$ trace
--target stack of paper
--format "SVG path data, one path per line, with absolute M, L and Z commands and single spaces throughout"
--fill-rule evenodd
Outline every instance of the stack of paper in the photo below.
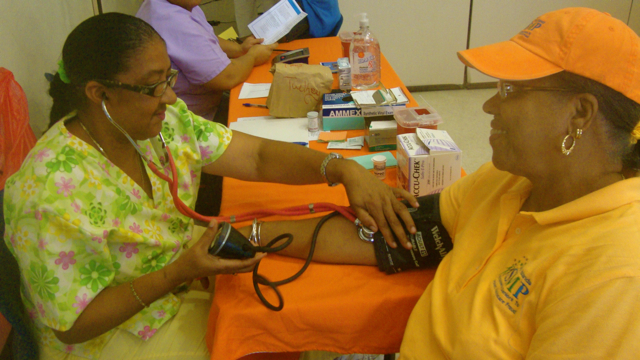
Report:
M 308 122 L 308 118 L 275 118 L 271 116 L 260 116 L 262 117 L 240 118 L 237 121 L 230 124 L 229 128 L 235 131 L 239 131 L 254 136 L 280 141 L 296 143 L 305 143 L 309 141 L 307 128 Z
M 351 93 L 355 103 L 361 108 L 368 107 L 372 107 L 384 105 L 406 104 L 409 100 L 400 87 L 394 88 L 388 90 L 381 85 L 381 89 L 375 90 L 356 91 Z

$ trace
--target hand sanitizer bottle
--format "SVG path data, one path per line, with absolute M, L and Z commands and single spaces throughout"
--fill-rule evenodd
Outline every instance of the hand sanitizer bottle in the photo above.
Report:
M 380 83 L 380 47 L 378 41 L 369 29 L 369 21 L 366 13 L 361 14 L 360 29 L 355 34 L 350 47 L 350 53 L 351 71 L 352 87 L 359 90 L 369 89 L 377 87 Z

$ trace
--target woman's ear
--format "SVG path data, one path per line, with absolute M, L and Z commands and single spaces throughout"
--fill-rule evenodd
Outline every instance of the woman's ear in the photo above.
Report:
M 572 120 L 572 124 L 575 129 L 587 129 L 596 119 L 598 114 L 599 106 L 597 98 L 593 95 L 589 93 L 582 93 L 574 96 L 572 100 L 575 108 L 575 112 Z
M 89 81 L 85 87 L 85 93 L 90 102 L 100 104 L 104 99 L 109 99 L 107 94 L 108 88 L 101 84 L 95 81 Z

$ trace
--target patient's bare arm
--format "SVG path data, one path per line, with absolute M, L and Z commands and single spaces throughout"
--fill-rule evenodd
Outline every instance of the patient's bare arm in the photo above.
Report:
M 372 265 L 377 264 L 372 243 L 363 242 L 358 236 L 357 230 L 354 224 L 340 215 L 336 215 L 324 223 L 319 233 L 315 248 L 313 260 L 319 262 L 345 264 Z M 312 236 L 315 228 L 321 217 L 302 220 L 264 222 L 260 227 L 261 246 L 264 246 L 275 237 L 284 233 L 291 233 L 294 237 L 293 242 L 277 254 L 300 258 L 306 258 L 309 252 Z M 247 238 L 251 231 L 251 226 L 239 229 Z

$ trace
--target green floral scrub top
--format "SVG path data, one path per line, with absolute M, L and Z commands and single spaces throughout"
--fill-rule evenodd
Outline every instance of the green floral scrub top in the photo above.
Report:
M 67 345 L 57 340 L 51 329 L 68 330 L 90 302 L 104 288 L 128 282 L 144 274 L 158 270 L 175 260 L 180 254 L 183 245 L 191 239 L 193 221 L 179 213 L 173 203 L 168 183 L 162 180 L 147 168 L 153 191 L 153 200 L 129 177 L 94 148 L 67 131 L 63 121 L 71 115 L 52 127 L 36 144 L 18 172 L 7 181 L 4 200 L 6 223 L 5 241 L 20 265 L 24 303 L 37 328 L 41 346 L 47 346 L 88 358 L 97 358 L 106 341 L 113 335 L 115 329 L 82 344 Z M 167 108 L 162 133 L 173 155 L 177 167 L 180 198 L 191 207 L 195 204 L 202 166 L 214 162 L 226 149 L 231 139 L 231 131 L 222 125 L 204 120 L 190 112 L 182 100 Z M 154 335 L 158 328 L 177 313 L 181 299 L 170 292 L 119 326 L 145 340 Z M 158 159 L 148 140 L 138 142 L 144 153 L 158 164 Z

